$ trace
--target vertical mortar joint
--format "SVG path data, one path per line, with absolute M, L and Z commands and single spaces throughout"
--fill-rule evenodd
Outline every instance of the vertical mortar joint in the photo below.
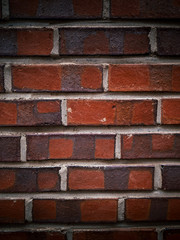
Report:
M 22 162 L 26 162 L 26 155 L 27 149 L 26 136 L 27 135 L 23 134 L 22 133 L 20 142 L 21 144 L 20 148 L 21 150 L 20 152 L 21 156 L 21 160 Z
M 62 125 L 67 126 L 67 100 L 65 100 L 63 99 L 61 103 L 61 107 L 62 121 Z
M 125 199 L 118 199 L 118 221 L 123 221 L 125 216 Z
M 154 54 L 157 52 L 157 29 L 153 27 L 152 29 L 151 27 L 151 29 L 148 36 L 149 36 L 150 43 L 151 49 L 151 53 Z
M 162 100 L 160 99 L 158 99 L 157 108 L 157 120 L 156 118 L 157 124 L 161 124 L 161 114 Z
M 2 19 L 7 20 L 9 19 L 9 14 L 10 16 L 9 9 L 9 0 L 2 0 Z
M 59 171 L 59 174 L 61 178 L 61 191 L 67 191 L 67 167 L 64 166 L 63 165 Z
M 53 48 L 51 52 L 51 56 L 54 57 L 58 57 L 59 55 L 59 30 L 57 29 L 53 29 Z
M 11 66 L 10 64 L 6 64 L 4 68 L 4 84 L 5 92 L 12 92 L 12 79 Z
M 103 19 L 109 19 L 110 17 L 110 0 L 103 0 Z
M 107 64 L 103 64 L 103 88 L 105 92 L 108 92 L 108 84 L 109 86 L 108 81 L 108 74 L 109 68 L 108 70 L 109 65 Z
M 115 144 L 115 159 L 121 159 L 121 138 L 120 134 L 118 134 L 116 135 Z
M 25 220 L 29 222 L 32 222 L 32 215 L 33 201 L 32 199 L 26 199 L 25 202 Z
M 161 165 L 157 165 L 155 166 L 154 175 L 154 189 L 157 190 L 162 188 L 162 178 Z

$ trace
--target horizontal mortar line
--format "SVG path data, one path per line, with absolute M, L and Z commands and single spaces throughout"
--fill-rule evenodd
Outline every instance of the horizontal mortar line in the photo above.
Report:
M 101 160 L 63 160 L 59 159 L 61 160 L 37 161 L 38 160 L 23 162 L 1 162 L 0 164 L 0 168 L 13 168 L 17 169 L 26 168 L 32 169 L 33 168 L 51 168 L 72 167 L 79 167 L 92 168 L 115 167 L 153 167 L 161 165 L 164 166 L 179 166 L 180 168 L 180 164 L 179 159 L 144 159 L 124 160 L 123 159 L 117 160 L 112 159 L 110 160 L 103 159 Z
M 15 136 L 19 136 L 23 133 L 28 134 L 36 134 L 34 135 L 43 134 L 47 135 L 56 133 L 59 134 L 67 134 L 71 135 L 86 134 L 92 134 L 96 135 L 107 134 L 113 135 L 120 134 L 150 134 L 154 133 L 165 134 L 176 134 L 180 133 L 180 125 L 167 125 L 161 126 L 163 125 L 159 126 L 96 126 L 66 126 L 68 127 L 60 126 L 55 126 L 27 127 L 20 127 L 16 126 L 12 127 L 9 126 L 5 127 L 0 127 L 0 134 L 3 135 Z
M 93 223 L 77 224 L 79 223 L 74 224 L 70 224 L 50 223 L 26 223 L 26 225 L 14 226 L 6 224 L 5 226 L 1 226 L 0 233 L 3 232 L 17 232 L 22 230 L 23 231 L 31 231 L 35 232 L 39 231 L 40 232 L 45 231 L 49 231 L 54 232 L 52 231 L 64 232 L 81 231 L 91 230 L 102 231 L 121 230 L 130 228 L 132 230 L 142 229 L 143 228 L 152 229 L 157 230 L 160 226 L 162 231 L 163 230 L 167 228 L 175 229 L 180 228 L 180 224 L 177 222 L 158 222 L 158 226 L 157 227 L 157 222 L 141 222 L 141 224 L 138 223 L 140 222 L 121 222 L 119 223 L 102 223 L 104 224 L 99 223 L 91 224 Z
M 27 57 L 21 56 L 17 57 L 1 56 L 0 59 L 0 63 L 3 64 L 7 63 L 10 64 L 59 64 L 63 63 L 76 64 L 128 64 L 133 63 L 137 64 L 140 63 L 144 64 L 148 63 L 157 64 L 180 64 L 180 58 L 175 56 L 161 56 L 163 57 L 157 56 L 138 55 L 124 56 L 123 55 L 115 56 L 117 55 L 97 56 L 96 55 L 92 56 L 87 55 L 85 56 L 79 55 L 75 56 L 69 55 L 58 55 L 60 56 L 56 56 L 56 58 L 48 56 L 48 57 L 37 56 L 31 57 L 33 56 Z
M 154 99 L 155 100 L 159 100 L 159 98 L 164 99 L 171 98 L 180 98 L 180 93 L 176 93 L 176 92 L 172 93 L 162 92 L 157 93 L 147 92 L 116 92 L 88 93 L 57 93 L 54 92 L 50 93 L 4 93 L 0 94 L 0 100 L 79 100 L 77 99 L 86 100 L 137 100 L 150 100 Z
M 178 19 L 170 19 L 166 20 L 162 19 L 114 19 L 107 20 L 95 19 L 88 20 L 82 19 L 69 19 L 71 20 L 65 19 L 40 19 L 36 18 L 38 19 L 25 19 L 21 20 L 17 19 L 12 19 L 8 21 L 1 21 L 0 23 L 0 27 L 12 28 L 16 27 L 17 28 L 35 28 L 39 27 L 56 28 L 61 28 L 66 27 L 70 28 L 83 27 L 87 27 L 92 28 L 97 26 L 98 27 L 106 27 L 104 28 L 111 27 L 176 27 L 174 28 L 179 27 L 179 24 Z
M 0 199 L 24 199 L 28 198 L 39 199 L 67 199 L 71 200 L 82 199 L 106 199 L 137 198 L 176 198 L 176 197 L 180 198 L 180 192 L 178 191 L 164 191 L 160 190 L 156 191 L 110 191 L 104 191 L 100 192 L 100 190 L 96 190 L 98 191 L 75 191 L 69 192 L 71 191 L 64 192 L 58 191 L 60 192 L 46 193 L 0 193 Z

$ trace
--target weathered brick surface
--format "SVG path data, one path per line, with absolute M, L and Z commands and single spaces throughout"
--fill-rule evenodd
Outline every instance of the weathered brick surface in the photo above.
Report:
M 127 199 L 126 202 L 126 211 L 125 215 L 126 221 L 180 221 L 180 199 L 176 198 L 152 198 L 154 199 L 149 198 L 143 199 L 144 198 L 140 199 Z
M 18 240 L 36 240 L 34 239 L 43 240 L 66 240 L 65 234 L 64 234 L 60 232 L 50 232 L 40 231 L 42 232 L 34 231 L 35 232 L 27 231 L 20 231 L 18 232 L 1 232 L 0 235 L 0 239 L 3 240 L 13 240 L 11 239 Z
M 64 28 L 59 30 L 60 36 L 60 55 L 126 55 L 145 54 L 149 54 L 149 42 L 148 35 L 150 28 Z
M 176 228 L 172 229 L 166 229 L 163 233 L 163 240 L 178 240 L 180 237 L 180 229 L 174 229 Z
M 49 92 L 53 91 L 58 92 L 102 92 L 102 67 L 98 65 L 17 65 L 12 67 L 13 89 L 14 92 Z
M 95 168 L 77 167 L 70 167 L 68 170 L 68 189 L 71 190 L 153 190 L 153 172 L 154 172 L 152 167 L 121 167 L 115 166 L 113 167 L 102 167 Z
M 68 100 L 67 104 L 68 112 L 67 117 L 68 125 L 127 125 L 155 125 L 156 123 L 155 116 L 156 118 L 156 106 L 157 102 L 153 100 L 135 100 L 131 101 L 121 100 L 116 101 L 104 100 Z
M 59 168 L 19 168 L 21 169 L 15 168 L 0 168 L 0 192 L 12 192 L 10 193 L 17 192 L 39 192 L 60 191 L 60 185 Z
M 33 220 L 36 222 L 52 222 L 65 223 L 98 222 L 117 222 L 117 199 L 102 199 L 80 200 L 48 200 L 42 199 L 44 200 L 35 199 L 33 202 Z
M 166 165 L 168 166 L 164 165 L 166 166 L 162 166 L 162 188 L 165 190 L 180 190 L 180 166 L 172 166 Z
M 133 92 L 136 91 L 155 91 L 162 92 L 160 91 L 169 92 L 180 92 L 180 81 L 179 77 L 180 71 L 180 65 L 155 64 L 151 65 L 143 64 L 120 64 L 118 65 L 110 65 L 109 70 L 109 91 Z
M 54 135 L 27 135 L 27 160 L 36 160 L 59 159 L 86 159 L 84 160 L 93 159 L 114 159 L 115 155 L 114 151 L 115 151 L 115 135 L 67 135 L 58 134 Z M 102 156 L 100 155 L 96 158 L 97 148 L 96 148 L 98 140 L 107 140 L 107 143 L 111 142 L 111 146 L 107 145 L 107 147 Z M 104 146 L 102 141 L 102 146 Z M 98 145 L 99 147 L 99 142 Z
M 25 204 L 24 200 L 0 200 L 0 223 L 8 223 L 24 223 L 25 221 Z
M 111 0 L 111 17 L 114 18 L 124 18 L 133 19 L 135 18 L 142 19 L 146 18 L 151 19 L 157 19 L 161 18 L 166 19 L 180 18 L 180 5 L 178 0 L 157 0 L 159 1 L 153 0 L 150 1 L 146 0 L 127 0 L 129 1 L 123 0 Z
M 162 123 L 165 124 L 180 124 L 180 99 L 163 99 L 162 102 Z
M 158 55 L 170 56 L 172 55 L 179 56 L 180 54 L 180 44 L 179 40 L 180 36 L 180 29 L 178 28 L 159 28 L 157 31 L 157 51 Z
M 129 159 L 148 158 L 179 158 L 180 156 L 180 135 L 178 134 L 136 134 L 134 135 L 123 135 L 122 140 L 122 158 L 125 159 Z
M 4 92 L 4 75 L 3 77 L 4 70 L 4 66 L 2 65 L 0 65 L 0 92 Z
M 60 125 L 61 123 L 61 101 L 55 100 L 50 100 L 27 101 L 23 100 L 25 101 L 0 101 L 0 125 L 3 126 L 31 126 L 50 125 Z
M 30 2 L 26 2 L 22 0 L 10 0 L 10 14 L 11 18 L 28 18 L 45 19 L 49 19 L 53 18 L 58 19 L 92 19 L 101 18 L 102 16 L 102 9 L 103 1 L 101 0 L 72 0 L 74 1 L 66 0 L 57 1 L 55 0 L 48 1 L 42 0 L 34 0 Z
M 0 162 L 13 162 L 20 161 L 20 137 L 12 136 L 5 136 L 1 135 L 0 140 L 0 153 L 1 151 L 0 158 Z
M 157 240 L 157 233 L 153 230 L 155 229 L 139 229 L 141 230 L 128 228 L 127 229 L 115 230 L 103 230 L 97 231 L 99 230 L 79 231 L 75 231 L 73 234 L 73 240 L 92 240 L 90 239 L 103 240 L 110 239 L 117 240 L 121 239 L 126 240 L 141 240 L 146 239 L 153 240 Z
M 0 55 L 3 56 L 26 56 L 24 55 L 31 56 L 46 56 L 50 55 L 51 52 L 53 47 L 53 31 L 50 29 L 2 29 L 1 27 L 0 32 Z

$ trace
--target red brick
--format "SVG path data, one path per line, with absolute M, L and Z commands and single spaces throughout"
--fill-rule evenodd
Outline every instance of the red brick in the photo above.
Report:
M 111 0 L 111 16 L 114 17 L 118 17 L 127 18 L 127 17 L 131 18 L 135 17 L 139 15 L 140 5 L 139 0 L 128 0 L 130 1 L 122 0 Z
M 0 200 L 0 214 L 1 212 L 0 221 L 2 223 L 24 223 L 25 219 L 24 221 L 25 215 L 25 211 L 24 200 Z
M 0 239 L 3 240 L 30 240 L 34 239 L 43 240 L 65 240 L 65 234 L 64 234 L 60 232 L 56 232 L 50 231 L 51 232 L 37 231 L 32 232 L 26 231 L 21 231 L 19 228 L 18 232 L 1 232 L 0 235 Z
M 133 135 L 126 135 L 124 136 L 123 137 L 123 149 L 126 150 L 131 150 L 133 146 Z
M 6 101 L 6 102 L 1 101 L 0 104 L 0 125 L 15 125 L 17 122 L 17 107 L 16 103 Z
M 104 174 L 102 170 L 83 168 L 70 168 L 69 171 L 68 180 L 68 184 L 69 190 L 87 190 L 92 189 L 90 190 L 104 189 Z
M 99 68 L 91 66 L 87 67 L 84 67 L 84 68 L 81 74 L 81 84 L 83 88 L 92 89 L 98 89 L 102 88 L 102 73 Z
M 151 200 L 149 199 L 127 199 L 126 202 L 126 218 L 127 220 L 136 221 L 145 221 L 149 219 L 150 209 L 151 204 Z
M 66 158 L 71 158 L 73 153 L 73 141 L 70 139 L 50 139 L 49 142 L 49 150 L 50 158 L 53 159 L 53 158 L 56 159 L 61 158 L 59 159 Z
M 148 170 L 131 170 L 129 176 L 128 189 L 137 190 L 137 189 L 142 190 L 151 190 L 153 186 L 153 179 L 152 181 L 153 175 L 152 177 L 152 172 Z
M 167 220 L 179 221 L 180 219 L 180 199 L 169 199 L 168 204 Z
M 102 16 L 102 0 L 74 0 L 73 3 L 74 11 L 75 15 L 80 17 L 83 18 L 87 18 L 98 17 Z M 88 5 L 88 9 L 87 7 Z
M 54 200 L 34 200 L 33 203 L 33 220 L 38 222 L 39 221 L 52 221 L 56 219 L 56 201 Z
M 18 30 L 17 33 L 17 55 L 24 55 L 35 56 L 39 55 L 44 56 L 50 55 L 51 52 L 53 47 L 53 31 L 51 30 L 41 30 L 34 29 L 30 30 Z
M 15 182 L 15 172 L 12 170 L 7 169 L 3 169 L 3 171 L 1 168 L 0 173 L 0 191 L 5 190 L 3 189 L 8 189 L 12 187 L 13 187 L 13 186 Z
M 104 240 L 108 239 L 119 240 L 140 240 L 144 239 L 153 240 L 157 240 L 157 234 L 154 229 L 141 229 L 123 228 L 118 230 L 114 229 L 106 230 L 107 229 L 101 230 L 91 230 L 85 231 L 78 230 L 73 233 L 73 239 L 76 240 L 89 240 L 93 239 L 98 240 Z
M 39 171 L 38 177 L 37 182 L 38 180 L 38 186 L 41 191 L 53 190 L 57 190 L 59 184 L 59 180 L 58 173 L 56 172 L 54 172 L 50 170 L 45 170 L 47 171 Z
M 71 125 L 142 125 L 155 125 L 156 107 L 156 102 L 151 100 L 137 101 L 116 101 L 94 100 L 69 100 L 67 104 L 68 112 L 68 124 Z M 139 107 L 141 107 L 142 111 L 139 110 Z
M 81 205 L 81 218 L 82 222 L 116 222 L 117 220 L 117 200 L 108 199 L 108 200 L 103 199 L 99 199 L 99 200 L 94 199 L 92 200 L 87 200 L 82 202 Z
M 126 33 L 124 39 L 124 54 L 128 55 L 131 54 L 148 54 L 149 52 L 149 42 L 148 33 L 139 33 L 135 32 L 133 33 Z
M 96 139 L 95 146 L 95 158 L 98 159 L 114 159 L 115 151 L 115 143 L 114 139 Z
M 180 99 L 163 99 L 162 102 L 162 123 L 165 124 L 180 124 Z
M 9 1 L 10 7 L 10 13 L 11 17 L 15 18 L 18 17 L 33 17 L 36 13 L 38 5 L 38 0 L 32 0 L 31 3 L 29 2 L 26 3 L 25 1 L 21 0 L 11 0 Z
M 174 229 L 168 229 L 166 228 L 163 233 L 163 239 L 166 240 L 176 240 L 180 239 L 180 229 L 172 228 Z
M 38 91 L 59 91 L 61 88 L 61 80 L 62 70 L 59 66 L 43 65 L 29 65 L 23 66 L 14 66 L 12 67 L 12 71 L 13 87 L 14 91 L 21 91 L 25 92 Z
M 174 137 L 173 135 L 169 135 L 165 134 L 166 135 L 152 135 L 152 149 L 156 151 L 167 151 L 172 149 L 173 147 L 174 141 Z
M 37 105 L 37 109 L 39 113 L 56 113 L 60 111 L 60 102 L 58 101 L 51 101 L 45 102 L 47 101 L 40 101 L 42 102 L 38 102 Z
M 172 73 L 172 87 L 173 91 L 175 91 L 179 92 L 180 90 L 180 66 L 173 66 Z

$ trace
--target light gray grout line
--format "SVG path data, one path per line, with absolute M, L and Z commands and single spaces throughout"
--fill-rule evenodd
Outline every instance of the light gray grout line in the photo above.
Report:
M 7 20 L 9 19 L 9 0 L 2 0 L 2 19 Z
M 136 100 L 157 100 L 171 98 L 180 98 L 180 93 L 174 94 L 172 94 L 164 93 L 164 95 L 160 93 L 154 93 L 156 94 L 150 93 L 122 93 L 123 92 L 116 93 L 112 93 L 108 92 L 108 93 L 57 93 L 43 93 L 3 93 L 0 95 L 0 99 L 2 100 L 6 99 L 13 100 L 19 99 L 24 100 L 42 100 L 40 99 L 47 100 L 62 100 L 66 101 L 66 100 L 70 99 L 77 100 L 75 99 L 102 100 L 127 100 L 131 99 Z M 62 103 L 65 104 L 65 103 L 66 102 Z
M 67 167 L 63 166 L 62 165 L 60 171 L 59 169 L 59 174 L 61 178 L 61 191 L 67 191 Z
M 26 156 L 27 148 L 26 139 L 26 135 L 24 134 L 21 135 L 20 146 L 20 157 L 22 162 L 26 162 Z
M 161 64 L 178 64 L 179 66 L 179 60 L 177 57 L 171 58 L 155 56 L 122 56 L 118 57 L 114 56 L 84 56 L 60 56 L 59 58 L 45 57 L 15 57 L 11 58 L 7 56 L 8 57 L 1 57 L 0 59 L 0 63 L 31 64 L 62 64 L 66 63 L 77 64 L 105 64 L 103 63 L 110 64 Z
M 162 100 L 160 99 L 158 99 L 157 108 L 157 119 L 156 120 L 158 124 L 161 124 L 161 113 L 162 109 L 161 111 L 162 104 Z
M 155 164 L 154 173 L 154 189 L 157 190 L 162 188 L 162 177 L 161 166 L 162 165 L 158 164 L 156 166 Z M 173 162 L 172 165 L 174 165 Z
M 27 198 L 29 199 L 25 199 L 25 220 L 29 222 L 32 222 L 32 212 L 33 202 L 32 198 Z
M 157 225 L 156 229 L 157 229 L 158 240 L 163 240 L 163 231 L 166 229 L 163 227 L 158 227 Z
M 109 65 L 107 64 L 103 64 L 103 86 L 104 92 L 108 92 L 108 74 L 109 68 L 108 70 Z
M 6 93 L 11 93 L 12 91 L 12 77 L 11 66 L 10 64 L 6 64 L 4 68 L 4 86 Z
M 53 30 L 53 48 L 51 52 L 51 56 L 54 57 L 58 57 L 59 55 L 59 31 L 57 28 Z
M 62 121 L 62 125 L 65 126 L 67 126 L 67 100 L 63 99 L 62 98 L 61 107 Z
M 103 19 L 109 19 L 110 17 L 110 0 L 103 0 Z
M 155 54 L 157 51 L 157 29 L 153 27 L 152 27 L 149 34 L 149 37 L 151 49 L 151 53 Z
M 73 235 L 72 231 L 68 231 L 66 235 L 67 236 L 67 240 L 73 240 Z
M 0 199 L 10 199 L 14 200 L 15 199 L 24 199 L 28 198 L 39 199 L 74 199 L 72 200 L 79 199 L 112 199 L 133 198 L 137 199 L 142 198 L 180 198 L 180 192 L 178 191 L 174 192 L 170 191 L 166 192 L 167 191 L 147 191 L 147 192 L 137 190 L 139 191 L 120 191 L 122 192 L 116 191 L 117 192 L 111 191 L 107 192 L 91 191 L 86 191 L 82 192 L 78 191 L 77 192 L 73 191 L 62 192 L 44 193 L 0 193 Z
M 125 199 L 118 199 L 118 221 L 123 221 L 125 216 Z
M 121 137 L 118 133 L 116 136 L 115 143 L 115 159 L 121 159 Z

